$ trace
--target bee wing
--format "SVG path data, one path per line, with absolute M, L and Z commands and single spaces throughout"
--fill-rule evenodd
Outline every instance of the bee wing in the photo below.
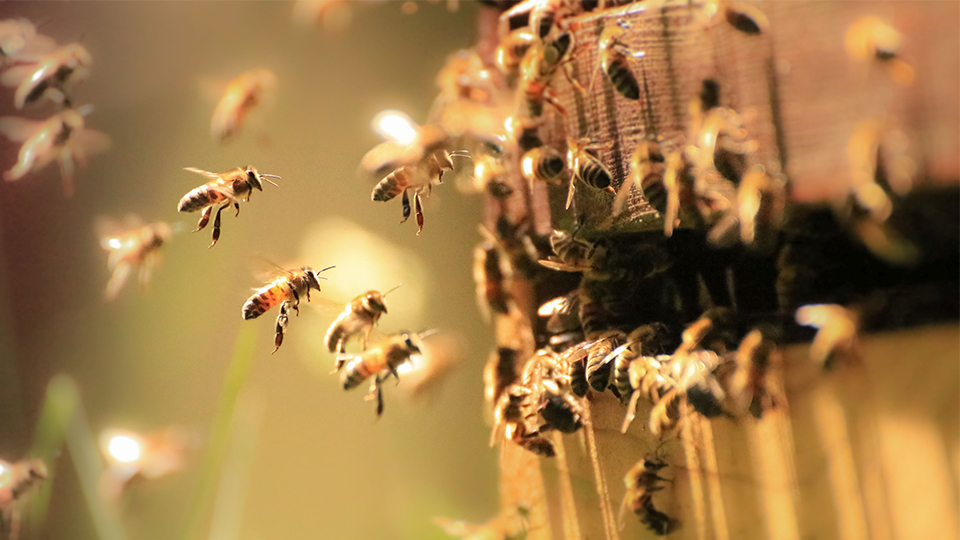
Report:
M 215 180 L 219 180 L 221 175 L 220 174 L 207 171 L 192 167 L 185 167 L 184 170 L 196 173 L 211 179 Z
M 56 41 L 47 35 L 35 34 L 27 39 L 26 45 L 10 57 L 16 61 L 21 62 L 39 62 L 43 56 L 47 55 L 55 50 L 58 46 Z
M 439 517 L 434 517 L 433 522 L 441 528 L 448 536 L 460 538 L 475 534 L 480 530 L 482 526 L 455 519 Z
M 102 246 L 106 249 L 112 249 L 106 245 L 108 240 L 123 237 L 126 233 L 144 226 L 143 220 L 134 214 L 129 214 L 120 220 L 107 216 L 99 215 L 94 218 L 94 231 L 100 240 Z
M 72 149 L 83 157 L 107 151 L 112 145 L 112 139 L 104 133 L 96 130 L 86 129 L 77 131 L 71 138 L 70 143 Z
M 13 142 L 23 142 L 27 140 L 35 134 L 44 122 L 15 117 L 2 117 L 0 120 L 0 132 Z
M 550 260 L 541 259 L 537 262 L 546 268 L 558 271 L 569 272 L 585 272 L 592 268 L 588 265 L 572 265 Z
M 360 168 L 363 173 L 376 178 L 381 178 L 399 167 L 416 163 L 424 156 L 424 150 L 422 146 L 402 144 L 392 140 L 383 142 L 366 153 L 361 160 Z
M 26 64 L 14 66 L 9 68 L 0 75 L 0 84 L 9 87 L 17 87 L 33 73 L 37 68 L 37 64 Z

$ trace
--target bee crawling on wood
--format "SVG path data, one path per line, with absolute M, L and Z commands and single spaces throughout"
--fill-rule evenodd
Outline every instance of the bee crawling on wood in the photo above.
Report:
M 318 274 L 335 267 L 331 265 L 317 272 L 310 267 L 305 266 L 295 270 L 286 270 L 277 268 L 277 277 L 269 284 L 259 289 L 243 304 L 242 315 L 245 320 L 255 319 L 280 303 L 280 312 L 277 319 L 274 354 L 282 344 L 288 321 L 288 312 L 291 308 L 299 315 L 299 305 L 301 297 L 305 296 L 308 302 L 310 301 L 310 289 L 320 290 L 319 280 L 324 278 Z
M 92 61 L 90 53 L 80 43 L 73 43 L 54 50 L 38 58 L 33 62 L 12 67 L 0 75 L 0 82 L 5 86 L 17 86 L 13 103 L 19 111 L 25 106 L 36 103 L 45 97 L 55 103 L 71 107 L 68 91 L 73 84 L 87 77 Z
M 410 360 L 412 355 L 421 355 L 421 349 L 413 340 L 421 340 L 434 332 L 429 331 L 416 334 L 404 332 L 389 336 L 376 346 L 365 350 L 347 363 L 345 368 L 341 375 L 341 380 L 344 390 L 349 390 L 356 387 L 369 378 L 373 377 L 367 399 L 375 399 L 377 403 L 376 413 L 378 418 L 383 414 L 384 404 L 382 392 L 382 384 L 391 375 L 399 379 L 397 370 L 400 365 Z
M 342 357 L 347 343 L 352 337 L 360 335 L 363 349 L 366 349 L 370 333 L 376 325 L 382 315 L 388 313 L 384 298 L 391 292 L 400 287 L 399 285 L 384 293 L 374 290 L 369 291 L 351 300 L 329 328 L 325 337 L 325 344 L 330 353 L 337 352 L 336 372 L 340 370 L 344 362 Z
M 170 226 L 164 222 L 158 222 L 145 225 L 134 215 L 126 218 L 122 224 L 111 219 L 103 217 L 98 218 L 95 227 L 100 238 L 100 245 L 109 252 L 108 265 L 111 275 L 106 287 L 105 296 L 107 300 L 115 299 L 125 284 L 132 270 L 138 270 L 140 284 L 143 288 L 149 284 L 153 269 L 159 260 L 159 249 L 170 236 L 172 231 Z
M 667 535 L 676 528 L 677 522 L 662 512 L 656 509 L 653 503 L 652 497 L 654 493 L 663 489 L 662 483 L 669 481 L 659 476 L 660 470 L 667 466 L 661 459 L 640 459 L 627 473 L 624 478 L 626 490 L 619 514 L 618 524 L 621 530 L 625 527 L 627 511 L 631 511 L 640 517 L 641 522 L 657 535 Z
M 13 117 L 0 117 L 0 132 L 13 142 L 22 142 L 17 163 L 2 175 L 8 181 L 18 180 L 30 173 L 40 171 L 55 160 L 59 162 L 65 196 L 71 197 L 74 189 L 73 184 L 74 163 L 86 166 L 88 156 L 108 150 L 112 142 L 105 133 L 86 128 L 84 117 L 92 111 L 92 106 L 87 105 L 76 109 L 66 109 L 43 121 L 37 121 Z
M 20 517 L 20 507 L 31 489 L 48 477 L 48 470 L 44 461 L 39 459 L 31 459 L 11 464 L 0 459 L 0 537 L 14 540 L 18 539 L 21 522 Z
M 183 169 L 210 178 L 211 181 L 192 190 L 182 197 L 178 204 L 178 212 L 193 212 L 202 209 L 202 214 L 195 232 L 204 229 L 208 223 L 213 209 L 217 204 L 222 204 L 218 210 L 214 222 L 211 248 L 216 244 L 220 236 L 220 222 L 222 210 L 232 205 L 236 210 L 236 216 L 240 215 L 240 201 L 248 202 L 254 188 L 262 192 L 262 180 L 277 186 L 270 178 L 280 178 L 279 176 L 259 173 L 254 166 L 250 165 L 245 168 L 241 168 L 223 173 L 214 173 L 190 167 Z

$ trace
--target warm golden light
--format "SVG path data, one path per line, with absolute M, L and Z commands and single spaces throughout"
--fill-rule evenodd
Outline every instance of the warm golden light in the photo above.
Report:
M 374 131 L 385 138 L 394 140 L 402 144 L 410 144 L 417 138 L 416 124 L 409 116 L 402 112 L 394 110 L 385 110 L 377 114 L 372 121 L 372 127 Z
M 125 435 L 116 435 L 109 439 L 108 448 L 108 453 L 112 458 L 121 463 L 131 463 L 139 460 L 142 454 L 142 446 L 140 442 L 131 436 Z

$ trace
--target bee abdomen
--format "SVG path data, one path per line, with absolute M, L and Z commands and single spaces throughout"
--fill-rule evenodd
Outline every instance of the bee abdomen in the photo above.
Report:
M 255 294 L 248 299 L 243 306 L 242 311 L 244 319 L 247 320 L 253 319 L 258 317 L 270 309 L 278 303 L 277 292 L 272 287 L 263 292 Z
M 220 201 L 223 196 L 219 193 L 210 189 L 206 186 L 201 186 L 192 190 L 182 197 L 178 205 L 178 211 L 183 212 L 193 212 Z
M 617 355 L 615 359 L 613 368 L 614 372 L 614 385 L 622 397 L 628 397 L 631 393 L 633 389 L 629 377 L 629 367 L 631 359 L 628 351 L 624 350 Z
M 586 161 L 580 165 L 578 172 L 581 179 L 588 184 L 596 188 L 601 189 L 607 188 L 611 182 L 610 173 L 601 164 L 590 161 Z
M 571 389 L 576 396 L 583 397 L 587 394 L 589 386 L 587 381 L 585 367 L 586 363 L 586 359 L 582 358 L 571 362 L 571 368 L 570 366 Z
M 339 321 L 330 328 L 325 337 L 325 344 L 329 352 L 336 352 L 337 346 L 344 337 L 346 333 L 345 325 L 339 324 Z
M 616 90 L 627 99 L 635 100 L 639 100 L 639 87 L 638 82 L 628 65 L 625 57 L 619 56 L 610 63 L 607 69 L 607 74 Z
M 400 168 L 388 175 L 374 187 L 371 197 L 373 201 L 388 201 L 394 198 L 405 190 L 409 185 L 410 176 L 408 171 L 404 168 Z
M 356 387 L 363 383 L 368 378 L 372 375 L 365 363 L 362 357 L 358 357 L 347 365 L 341 377 L 341 381 L 343 385 L 344 390 L 348 390 Z
M 661 174 L 651 174 L 642 180 L 642 187 L 644 196 L 648 203 L 662 215 L 666 213 L 667 199 L 667 193 L 664 185 L 662 181 L 663 177 Z
M 603 362 L 607 353 L 609 353 L 609 349 L 606 349 L 605 353 L 597 354 L 591 354 L 586 367 L 586 377 L 588 382 L 593 389 L 599 392 L 603 392 L 609 384 L 610 376 L 612 367 L 610 362 Z

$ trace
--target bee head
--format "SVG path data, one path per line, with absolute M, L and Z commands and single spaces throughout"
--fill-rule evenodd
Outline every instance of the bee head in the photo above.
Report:
M 48 476 L 48 470 L 47 466 L 43 460 L 39 459 L 33 459 L 28 463 L 29 477 L 37 479 L 46 479 Z
M 319 271 L 315 271 L 310 267 L 301 267 L 307 277 L 308 283 L 308 287 L 316 289 L 318 291 L 322 290 L 320 289 L 319 280 L 322 279 L 327 279 L 318 275 L 327 270 L 334 268 L 334 266 L 329 266 Z
M 402 338 L 405 346 L 409 352 L 417 354 L 421 354 L 421 350 L 412 340 L 413 334 L 406 332 L 402 334 Z
M 384 301 L 384 295 L 376 291 L 369 291 L 364 298 L 364 305 L 369 311 L 376 312 L 387 313 L 387 308 Z
M 247 176 L 247 180 L 251 188 L 255 188 L 261 191 L 263 190 L 262 185 L 262 180 L 264 180 L 272 185 L 277 186 L 275 182 L 271 181 L 270 178 L 275 178 L 279 179 L 280 177 L 276 175 L 264 174 L 260 174 L 254 166 L 250 165 L 245 168 Z

